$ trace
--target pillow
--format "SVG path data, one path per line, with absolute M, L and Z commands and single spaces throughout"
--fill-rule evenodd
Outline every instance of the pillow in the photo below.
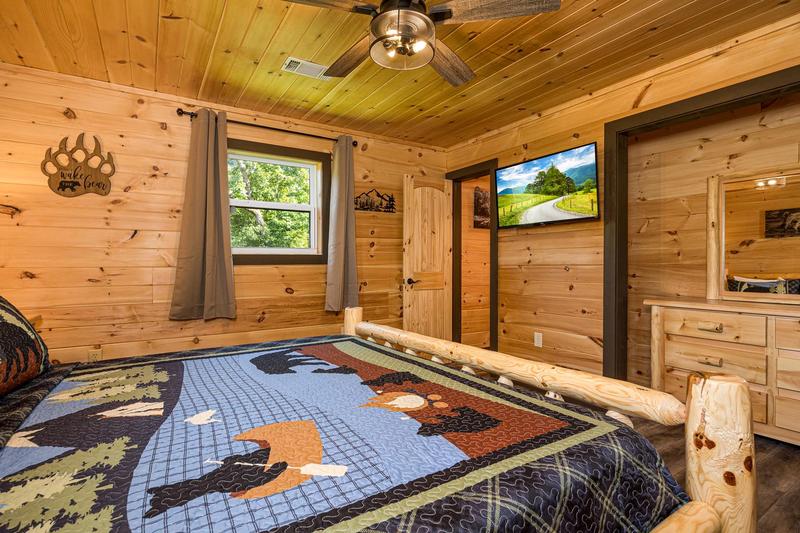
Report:
M 0 296 L 0 396 L 4 395 L 12 390 L 29 381 L 49 368 L 48 352 L 45 344 L 35 329 L 15 307 L 4 298 Z
M 796 295 L 800 294 L 800 279 L 786 279 L 786 293 Z
M 779 278 L 775 279 L 758 279 L 735 276 L 728 278 L 728 290 L 735 292 L 769 293 L 776 294 L 800 294 L 800 280 Z

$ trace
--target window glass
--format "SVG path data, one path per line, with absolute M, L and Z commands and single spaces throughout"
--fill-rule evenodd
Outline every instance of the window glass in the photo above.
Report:
M 233 254 L 320 254 L 321 212 L 321 171 L 318 161 L 293 160 L 267 154 L 256 154 L 231 151 L 228 158 L 231 240 Z
M 275 164 L 246 159 L 234 156 L 229 158 L 228 163 L 230 195 L 232 199 L 252 200 L 270 202 L 305 204 L 311 203 L 311 178 L 309 168 L 297 166 Z
M 250 208 L 231 207 L 231 239 L 233 248 L 268 248 L 299 249 L 310 248 L 310 213 Z

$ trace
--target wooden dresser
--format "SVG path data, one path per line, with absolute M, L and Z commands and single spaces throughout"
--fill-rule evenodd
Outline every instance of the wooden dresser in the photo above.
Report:
M 644 302 L 652 311 L 651 367 L 653 388 L 666 391 L 685 401 L 687 378 L 690 372 L 723 373 L 738 375 L 749 381 L 756 433 L 800 445 L 800 306 L 715 300 L 683 299 L 667 300 L 651 299 Z

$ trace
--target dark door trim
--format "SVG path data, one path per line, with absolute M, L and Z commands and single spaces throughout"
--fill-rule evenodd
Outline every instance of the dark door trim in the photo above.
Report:
M 689 121 L 748 105 L 770 100 L 789 93 L 800 91 L 800 65 L 790 68 L 607 123 L 604 136 L 605 165 L 604 184 L 604 346 L 603 369 L 604 375 L 620 379 L 627 379 L 627 358 L 628 234 L 628 140 L 630 136 Z
M 455 342 L 460 342 L 461 338 L 461 240 L 461 197 L 463 181 L 488 175 L 490 179 L 490 187 L 491 205 L 495 206 L 496 188 L 495 172 L 498 167 L 498 159 L 493 159 L 447 173 L 446 178 L 453 181 L 453 220 L 452 285 L 452 337 Z M 496 208 L 491 209 L 490 238 L 490 349 L 497 350 L 498 342 L 498 269 L 497 244 L 497 219 Z

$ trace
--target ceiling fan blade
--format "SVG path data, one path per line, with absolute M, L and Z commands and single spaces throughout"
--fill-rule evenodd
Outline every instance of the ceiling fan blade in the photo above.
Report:
M 435 22 L 442 24 L 458 24 L 468 22 L 509 18 L 534 15 L 540 13 L 554 11 L 560 9 L 561 0 L 451 0 L 431 8 L 430 15 Z
M 334 77 L 345 77 L 348 75 L 369 56 L 371 40 L 369 35 L 367 35 L 348 50 L 325 71 L 325 76 Z
M 377 12 L 377 7 L 373 5 L 360 2 L 355 2 L 352 0 L 286 0 L 292 3 L 296 3 L 318 7 L 343 10 L 356 13 L 369 14 Z
M 436 51 L 433 59 L 430 64 L 436 71 L 441 76 L 453 86 L 457 87 L 467 83 L 475 78 L 475 74 L 469 66 L 453 51 L 443 41 L 436 39 Z

